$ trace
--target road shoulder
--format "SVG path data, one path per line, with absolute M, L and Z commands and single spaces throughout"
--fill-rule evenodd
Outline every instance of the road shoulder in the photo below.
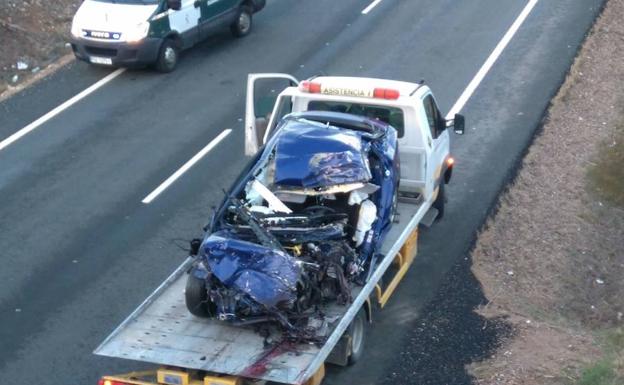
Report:
M 619 54 L 624 48 L 624 28 L 619 21 L 624 17 L 624 3 L 611 0 L 594 26 L 576 60 L 565 83 L 553 101 L 542 128 L 525 157 L 514 181 L 500 198 L 498 208 L 481 233 L 473 253 L 473 270 L 489 302 L 477 311 L 491 320 L 503 318 L 512 325 L 514 332 L 504 340 L 491 359 L 470 365 L 477 384 L 562 384 L 615 384 L 624 382 L 624 339 L 622 328 L 624 305 L 622 276 L 624 271 L 624 173 L 621 167 L 624 157 L 624 88 L 624 65 Z

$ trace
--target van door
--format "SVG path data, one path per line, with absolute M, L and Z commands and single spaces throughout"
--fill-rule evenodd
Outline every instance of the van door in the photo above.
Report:
M 171 30 L 179 33 L 182 38 L 184 47 L 187 48 L 195 44 L 199 38 L 198 26 L 201 14 L 200 9 L 195 0 L 182 0 L 180 10 L 176 11 L 170 9 L 169 18 L 170 26 Z
M 199 27 L 200 39 L 203 40 L 207 38 L 210 34 L 227 23 L 233 18 L 234 14 L 238 9 L 238 0 L 196 0 L 195 4 L 200 8 L 201 12 Z
M 281 117 L 292 111 L 292 106 L 289 99 L 282 98 L 281 103 L 275 103 L 283 90 L 289 87 L 298 85 L 299 81 L 291 75 L 276 73 L 267 73 L 265 74 L 248 74 L 246 102 L 245 125 L 245 155 L 250 156 L 256 153 L 263 144 L 268 136 L 268 125 L 272 122 L 273 126 L 277 121 L 277 117 L 271 115 L 277 114 Z

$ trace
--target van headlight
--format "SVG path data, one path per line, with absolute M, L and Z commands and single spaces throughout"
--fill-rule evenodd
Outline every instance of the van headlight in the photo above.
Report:
M 72 37 L 79 38 L 84 36 L 84 33 L 80 24 L 76 22 L 75 17 L 72 23 L 71 30 Z
M 145 38 L 148 34 L 150 25 L 148 21 L 145 21 L 134 26 L 128 29 L 125 33 L 125 41 L 130 43 L 137 42 Z

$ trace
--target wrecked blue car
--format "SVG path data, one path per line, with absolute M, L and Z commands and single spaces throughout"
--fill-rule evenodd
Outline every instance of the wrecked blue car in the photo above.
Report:
M 262 151 L 253 159 L 229 191 L 207 227 L 204 239 L 196 242 L 192 252 L 196 258 L 188 278 L 186 293 L 186 305 L 192 314 L 241 325 L 272 322 L 295 334 L 303 330 L 307 318 L 317 316 L 321 305 L 333 301 L 346 305 L 351 301 L 352 287 L 366 282 L 373 267 L 382 242 L 393 221 L 396 209 L 400 176 L 396 129 L 380 121 L 337 112 L 306 112 L 285 116 Z

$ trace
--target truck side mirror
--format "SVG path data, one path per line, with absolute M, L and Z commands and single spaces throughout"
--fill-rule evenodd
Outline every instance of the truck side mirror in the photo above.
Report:
M 167 0 L 167 6 L 169 9 L 176 10 L 176 11 L 181 9 L 181 0 Z
M 455 133 L 459 135 L 463 135 L 464 134 L 465 126 L 465 118 L 463 115 L 459 114 L 455 114 L 452 125 L 453 125 L 453 129 Z

